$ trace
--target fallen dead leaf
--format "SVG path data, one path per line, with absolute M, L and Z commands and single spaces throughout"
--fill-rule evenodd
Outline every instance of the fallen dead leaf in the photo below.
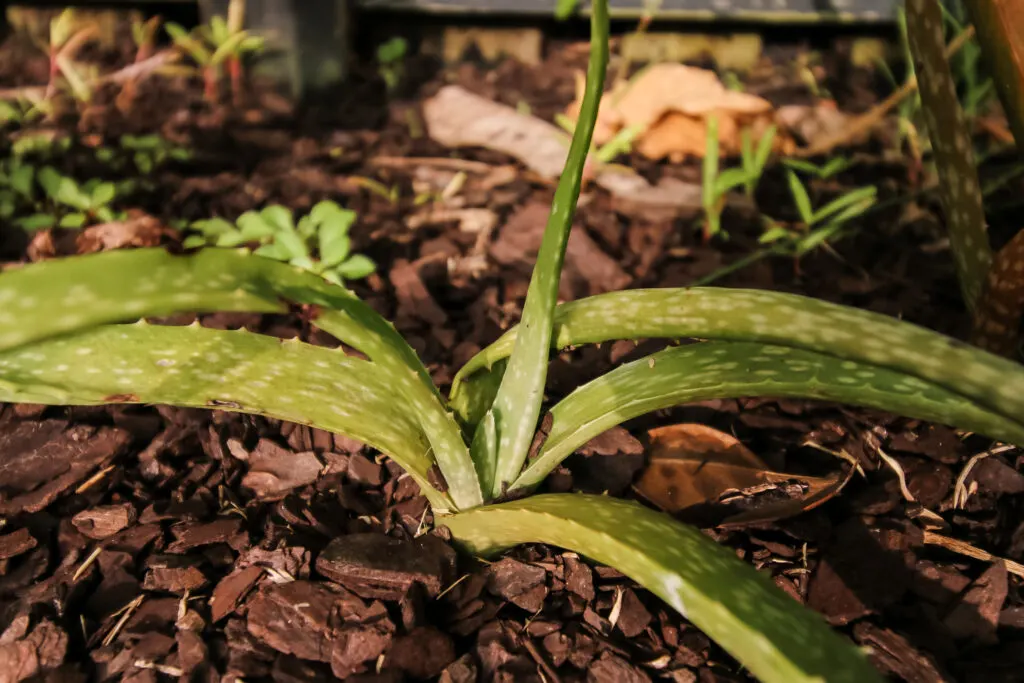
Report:
M 158 218 L 137 210 L 129 210 L 128 215 L 123 221 L 116 221 L 87 227 L 78 234 L 76 241 L 78 253 L 82 254 L 131 247 L 149 247 L 159 245 L 163 236 L 171 232 Z
M 707 506 L 721 506 L 728 512 L 740 511 L 719 522 L 719 526 L 733 526 L 767 522 L 793 516 L 817 506 L 835 496 L 850 478 L 852 470 L 825 478 L 771 471 L 762 460 L 732 436 L 701 424 L 684 423 L 653 429 L 648 432 L 651 454 L 648 465 L 635 485 L 635 490 L 647 500 L 666 511 L 675 513 Z
M 605 94 L 599 113 L 594 138 L 595 145 L 603 145 L 621 130 L 631 128 L 641 131 L 637 138 L 636 147 L 639 152 L 652 159 L 670 158 L 675 162 L 688 156 L 703 157 L 706 141 L 706 120 L 713 115 L 718 119 L 720 151 L 727 154 L 738 153 L 741 143 L 740 131 L 751 126 L 755 140 L 771 124 L 773 106 L 767 100 L 750 94 L 727 89 L 712 71 L 675 63 L 663 63 L 648 67 L 630 82 L 622 85 Z M 584 89 L 577 87 L 577 99 L 567 109 L 567 115 L 574 120 L 578 115 Z

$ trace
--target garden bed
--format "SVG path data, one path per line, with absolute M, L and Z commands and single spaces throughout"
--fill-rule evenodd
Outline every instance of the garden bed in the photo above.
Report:
M 353 681 L 719 681 L 748 680 L 735 663 L 672 610 L 620 574 L 554 548 L 529 546 L 493 563 L 458 557 L 443 540 L 422 533 L 432 521 L 412 479 L 360 443 L 305 427 L 229 413 L 146 407 L 59 408 L 8 404 L 0 421 L 0 669 L 52 680 L 309 681 L 345 677 Z M 182 78 L 148 78 L 122 112 L 113 103 L 121 89 L 105 85 L 85 111 L 25 127 L 72 140 L 50 163 L 79 179 L 137 177 L 97 159 L 97 149 L 116 148 L 121 136 L 157 133 L 192 152 L 189 159 L 166 163 L 146 174 L 148 186 L 120 204 L 131 212 L 114 236 L 60 230 L 34 239 L 3 223 L 0 250 L 8 263 L 113 246 L 182 245 L 179 224 L 278 203 L 303 214 L 319 200 L 332 199 L 359 213 L 352 234 L 356 249 L 378 263 L 378 273 L 350 285 L 407 338 L 445 389 L 456 368 L 517 320 L 554 186 L 500 153 L 443 148 L 424 132 L 421 103 L 450 82 L 548 121 L 574 100 L 574 73 L 586 65 L 586 46 L 559 42 L 538 66 L 465 64 L 441 71 L 429 59 L 409 59 L 404 82 L 390 98 L 373 67 L 365 67 L 333 101 L 297 109 L 268 89 L 250 87 L 236 107 L 203 101 L 202 83 Z M 1024 483 L 1015 449 L 979 460 L 963 483 L 971 493 L 962 509 L 953 505 L 957 476 L 990 442 L 939 426 L 810 401 L 720 400 L 652 414 L 596 438 L 549 478 L 545 488 L 628 496 L 645 463 L 648 428 L 697 421 L 735 435 L 777 471 L 820 474 L 843 464 L 822 450 L 846 453 L 863 468 L 835 499 L 798 516 L 749 528 L 708 531 L 860 644 L 872 648 L 876 665 L 896 681 L 1013 681 L 1021 676 L 1024 617 L 1017 566 L 951 551 L 936 538 L 953 538 L 1000 558 L 1024 558 L 1024 528 L 1018 522 Z M 813 191 L 877 184 L 884 203 L 845 238 L 800 260 L 766 257 L 718 278 L 715 284 L 801 293 L 889 314 L 962 338 L 969 327 L 933 196 L 917 197 L 919 169 L 875 140 L 842 153 L 860 162 Z M 763 227 L 757 214 L 740 205 L 725 212 L 727 239 L 702 240 L 698 210 L 644 206 L 592 186 L 585 189 L 561 285 L 564 300 L 621 288 L 689 286 L 756 251 Z M 843 112 L 864 112 L 886 94 L 880 78 L 850 65 L 842 45 L 829 45 L 815 73 Z M 641 340 L 558 354 L 551 363 L 551 400 L 615 365 L 657 347 Z M 745 86 L 777 106 L 816 101 L 788 65 L 809 46 L 772 46 Z M 295 315 L 202 315 L 201 324 L 335 344 Z M 46 80 L 47 61 L 10 42 L 0 49 L 0 87 L 35 85 Z M 700 182 L 700 161 L 653 163 L 635 152 L 619 160 L 652 181 Z M 768 170 L 755 197 L 760 211 L 779 219 L 794 218 L 783 171 Z M 494 231 L 485 235 L 416 199 L 445 191 L 461 171 L 466 175 L 444 210 L 471 210 Z M 1012 227 L 1012 211 L 990 215 L 996 242 Z M 131 46 L 96 59 L 115 66 L 131 59 Z M 1019 180 L 994 196 L 997 202 L 1013 199 L 1022 189 Z

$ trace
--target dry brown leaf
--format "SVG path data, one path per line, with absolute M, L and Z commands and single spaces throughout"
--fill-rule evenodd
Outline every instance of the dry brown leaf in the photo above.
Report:
M 766 522 L 792 516 L 817 506 L 834 496 L 847 482 L 852 471 L 825 478 L 776 472 L 770 470 L 764 462 L 735 438 L 705 425 L 685 423 L 653 429 L 648 432 L 651 455 L 648 465 L 635 486 L 636 491 L 646 499 L 663 510 L 675 513 L 703 506 L 724 506 L 730 511 L 743 510 L 721 521 L 720 527 Z
M 637 150 L 654 160 L 669 157 L 675 161 L 690 156 L 703 157 L 706 142 L 706 119 L 713 114 L 719 120 L 720 149 L 725 153 L 736 153 L 740 146 L 740 129 L 752 125 L 756 131 L 767 127 L 772 116 L 772 106 L 767 100 L 750 94 L 728 90 L 712 71 L 675 63 L 663 63 L 649 67 L 630 82 L 605 95 L 600 108 L 594 138 L 595 144 L 601 145 L 608 141 L 621 129 L 635 127 L 642 131 L 638 137 Z M 566 113 L 574 119 L 578 113 L 583 90 L 578 88 L 576 101 L 570 105 Z

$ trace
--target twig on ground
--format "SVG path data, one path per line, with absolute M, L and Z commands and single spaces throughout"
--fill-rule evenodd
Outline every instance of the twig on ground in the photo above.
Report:
M 88 86 L 93 87 L 109 83 L 122 83 L 126 81 L 145 77 L 162 67 L 175 62 L 180 58 L 180 53 L 174 50 L 164 50 L 143 61 L 129 65 L 117 71 L 103 75 L 89 81 Z M 0 99 L 11 100 L 40 98 L 45 95 L 47 86 L 28 86 L 16 88 L 0 89 Z
M 939 546 L 952 552 L 983 561 L 1003 564 L 1008 572 L 1024 578 L 1024 565 L 1008 559 L 998 557 L 965 542 L 928 531 L 923 531 L 923 539 L 925 544 Z
M 853 140 L 866 134 L 907 97 L 917 90 L 918 86 L 916 76 L 911 76 L 903 85 L 875 107 L 854 119 L 838 133 L 820 140 L 809 146 L 795 150 L 792 156 L 799 157 L 812 157 L 827 153 L 835 148 L 849 144 Z M 945 54 L 947 59 L 956 54 L 975 33 L 974 26 L 968 26 L 948 44 Z

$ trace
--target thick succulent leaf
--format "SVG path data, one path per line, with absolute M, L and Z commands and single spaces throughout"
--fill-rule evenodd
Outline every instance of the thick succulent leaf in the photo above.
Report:
M 1023 230 L 1015 235 L 995 256 L 987 281 L 976 308 L 972 333 L 972 343 L 989 352 L 1011 358 L 1015 357 L 1020 343 L 1020 327 L 1024 311 L 1024 237 Z
M 958 276 L 966 303 L 973 310 L 984 285 L 992 257 L 987 235 L 982 196 L 973 155 L 972 141 L 957 95 L 949 64 L 945 56 L 942 12 L 938 0 L 910 0 L 906 5 L 908 42 L 912 53 L 925 117 L 938 171 L 943 208 Z
M 389 322 L 347 290 L 306 271 L 242 251 L 206 249 L 189 256 L 175 256 L 159 248 L 104 253 L 43 262 L 0 274 L 0 351 L 55 336 L 104 324 L 181 312 L 238 311 L 283 312 L 289 303 L 313 305 L 315 325 L 362 352 L 387 370 L 404 379 L 408 404 L 421 422 L 457 505 L 462 509 L 483 502 L 469 452 L 454 418 L 445 410 L 430 377 L 413 350 Z
M 429 445 L 403 398 L 400 388 L 405 380 L 369 362 L 348 356 L 339 351 L 242 331 L 232 332 L 197 327 L 172 327 L 139 323 L 131 325 L 108 325 L 0 353 L 0 401 L 82 405 L 113 403 L 149 403 L 217 409 L 265 415 L 341 433 L 367 443 L 392 457 L 416 479 L 439 505 L 448 506 L 446 497 L 440 495 L 426 482 L 430 466 Z
M 1015 422 L 1024 416 L 1024 367 L 924 328 L 883 315 L 796 295 L 753 290 L 710 288 L 632 290 L 599 295 L 561 305 L 557 310 L 553 346 L 559 348 L 619 339 L 680 338 L 760 342 L 818 352 L 844 360 L 855 361 L 893 370 L 941 387 Z M 453 382 L 453 396 L 462 391 L 458 386 L 478 369 L 488 368 L 507 356 L 517 334 L 515 327 L 468 362 Z
M 732 550 L 719 545 L 699 531 L 638 504 L 602 496 L 558 494 L 541 495 L 442 518 L 437 522 L 449 528 L 457 541 L 470 551 L 485 556 L 522 543 L 545 543 L 567 548 L 621 571 L 672 606 L 765 683 L 880 683 L 882 679 L 854 645 L 831 630 L 822 618 L 779 590 L 768 578 L 740 560 Z
M 503 484 L 513 480 L 520 470 L 527 454 L 539 416 L 546 378 L 553 319 L 561 270 L 601 98 L 609 52 L 608 41 L 609 24 L 607 2 L 600 1 L 592 4 L 591 27 L 591 47 L 585 91 L 564 170 L 558 184 L 524 305 L 521 327 L 524 331 L 511 355 L 508 370 L 490 409 L 491 417 L 482 422 L 485 429 L 473 437 L 472 452 L 485 490 L 494 496 L 500 495 Z
M 542 481 L 562 460 L 597 435 L 622 422 L 653 411 L 685 403 L 720 398 L 759 397 L 786 397 L 819 399 L 884 410 L 909 417 L 952 425 L 1011 443 L 1024 443 L 1024 413 L 1017 421 L 998 416 L 959 395 L 914 376 L 866 364 L 787 347 L 741 342 L 706 342 L 671 348 L 622 366 L 582 386 L 552 408 L 551 427 L 544 445 L 510 489 L 532 488 Z
M 1020 152 L 1024 152 L 1024 0 L 965 0 L 964 4 L 976 29 L 983 57 L 993 78 Z

